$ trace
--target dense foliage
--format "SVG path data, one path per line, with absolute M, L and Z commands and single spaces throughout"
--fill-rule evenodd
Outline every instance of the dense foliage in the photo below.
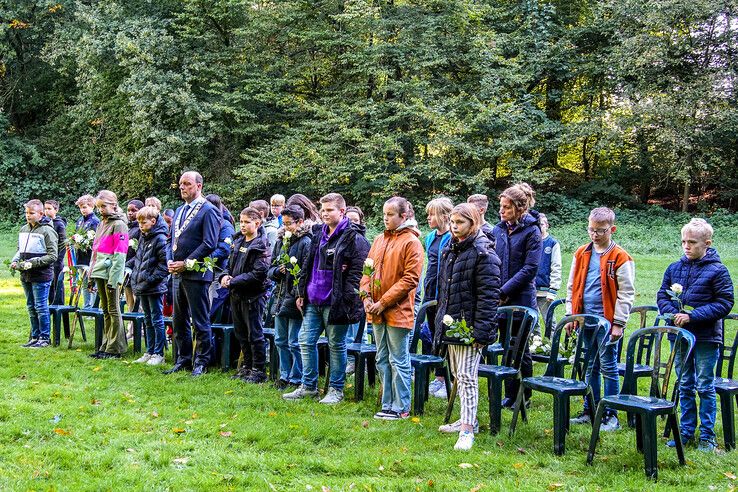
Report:
M 298 191 L 316 197 L 329 190 L 343 192 L 351 201 L 375 210 L 381 198 L 397 192 L 422 202 L 440 192 L 454 197 L 501 188 L 512 180 L 525 179 L 541 190 L 617 206 L 633 206 L 654 199 L 685 205 L 697 199 L 711 206 L 735 208 L 738 168 L 736 65 L 738 14 L 736 0 L 499 0 L 129 0 L 91 1 L 0 0 L 0 165 L 6 184 L 0 192 L 0 210 L 14 212 L 30 196 L 74 198 L 82 191 L 107 186 L 127 198 L 156 194 L 171 202 L 175 196 L 170 186 L 183 169 L 200 169 L 212 189 L 237 206 L 251 198 Z

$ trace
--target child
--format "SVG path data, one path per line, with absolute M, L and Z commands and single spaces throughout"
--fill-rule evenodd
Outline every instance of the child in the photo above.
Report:
M 39 200 L 34 199 L 25 204 L 25 212 L 26 224 L 21 227 L 18 239 L 18 250 L 12 259 L 10 267 L 21 272 L 20 277 L 22 286 L 24 290 L 31 327 L 31 334 L 27 343 L 22 347 L 33 348 L 44 348 L 50 345 L 50 315 L 48 305 L 49 290 L 52 282 L 58 251 L 58 237 L 51 224 L 51 220 L 44 216 L 44 204 Z
M 682 361 L 683 354 L 677 347 L 676 369 L 680 382 L 680 404 L 681 408 L 680 433 L 683 444 L 693 440 L 697 422 L 697 411 L 695 397 L 695 388 L 700 398 L 699 418 L 700 422 L 699 450 L 708 452 L 715 451 L 717 446 L 714 428 L 717 409 L 716 395 L 714 386 L 715 370 L 723 340 L 723 318 L 729 314 L 734 304 L 733 284 L 728 271 L 712 245 L 713 229 L 705 220 L 694 218 L 681 229 L 683 257 L 669 266 L 665 272 L 662 284 L 657 297 L 660 314 L 673 314 L 673 324 L 695 334 L 696 344 L 686 361 Z M 678 293 L 681 305 L 668 294 L 667 289 Z M 674 440 L 666 443 L 673 447 Z
M 128 222 L 129 245 L 126 257 L 126 268 L 132 269 L 134 265 L 134 261 L 136 254 L 136 249 L 132 245 L 137 243 L 140 239 L 140 230 L 137 218 L 137 214 L 140 209 L 144 207 L 144 203 L 139 200 L 135 199 L 129 201 L 126 209 Z M 124 284 L 123 288 L 126 301 L 126 310 L 129 312 L 135 312 L 136 301 L 129 277 L 128 282 Z M 127 334 L 128 339 L 133 337 L 134 322 L 130 322 Z
M 240 212 L 240 232 L 235 234 L 232 245 L 232 251 L 228 260 L 228 272 L 220 277 L 221 286 L 229 289 L 235 334 L 240 344 L 243 355 L 243 362 L 234 379 L 240 379 L 248 383 L 262 383 L 266 381 L 265 367 L 266 355 L 262 321 L 262 317 L 265 306 L 265 295 L 268 284 L 267 274 L 270 263 L 270 252 L 268 248 L 266 234 L 262 225 L 262 214 L 254 208 L 249 207 Z
M 589 216 L 588 232 L 591 242 L 578 248 L 572 262 L 567 289 L 567 312 L 574 314 L 592 314 L 602 316 L 611 323 L 611 333 L 609 341 L 602 342 L 606 334 L 603 330 L 596 334 L 596 342 L 601 349 L 590 362 L 586 382 L 591 385 L 596 406 L 600 399 L 600 371 L 604 380 L 604 396 L 619 394 L 619 375 L 617 365 L 618 340 L 622 337 L 635 296 L 635 269 L 633 261 L 626 251 L 611 239 L 616 230 L 614 212 L 608 208 L 600 207 L 592 210 Z M 620 428 L 616 411 L 607 409 L 602 421 L 600 431 L 612 431 Z M 595 409 L 589 408 L 585 398 L 584 411 L 571 422 L 577 424 L 591 423 Z M 596 326 L 578 327 L 585 340 L 590 340 Z M 567 325 L 567 333 L 575 327 Z
M 144 202 L 145 206 L 150 206 L 156 208 L 159 213 L 161 212 L 162 208 L 162 204 L 160 200 L 156 197 L 152 196 L 153 197 L 147 197 Z
M 562 261 L 560 244 L 555 238 L 548 233 L 549 227 L 549 223 L 545 214 L 539 213 L 539 226 L 541 231 L 542 247 L 543 249 L 536 279 L 536 299 L 539 310 L 541 314 L 541 321 L 534 327 L 534 334 L 541 336 L 541 324 L 545 322 L 547 312 L 550 305 L 556 298 L 558 290 L 561 286 Z
M 301 266 L 305 261 L 312 239 L 310 227 L 304 224 L 304 212 L 300 207 L 292 205 L 282 210 L 283 228 L 280 232 L 272 254 L 272 265 L 269 270 L 269 278 L 276 282 L 274 306 L 275 318 L 275 344 L 279 352 L 280 375 L 276 388 L 282 390 L 289 386 L 298 387 L 302 378 L 302 363 L 298 338 L 302 322 L 302 314 L 296 307 L 296 292 L 295 279 L 291 272 L 295 265 Z
M 363 227 L 365 233 L 366 229 L 364 215 L 363 211 L 357 206 L 348 206 L 346 210 L 346 217 L 354 224 L 360 227 Z
M 171 229 L 174 216 L 175 212 L 173 209 L 169 208 L 164 210 L 163 214 L 163 218 L 166 224 L 169 229 L 169 234 L 171 234 Z
M 277 219 L 279 228 L 283 226 L 282 212 L 285 206 L 285 199 L 284 195 L 278 194 L 274 194 L 270 199 L 270 204 L 271 216 Z
M 357 206 L 348 206 L 346 209 L 346 216 L 352 224 L 353 224 L 359 229 L 359 233 L 365 237 L 366 237 L 366 228 L 363 211 Z M 360 323 L 351 323 L 348 328 L 346 338 L 346 344 L 354 343 L 357 335 Z M 355 371 L 355 360 L 352 358 L 348 360 L 346 371 L 347 374 L 353 374 Z M 365 333 L 363 338 L 367 339 Z
M 437 299 L 438 289 L 438 279 L 441 265 L 440 260 L 442 250 L 451 239 L 452 235 L 450 231 L 450 215 L 454 207 L 450 198 L 442 197 L 431 200 L 426 206 L 427 221 L 431 231 L 425 239 L 425 248 L 427 259 L 427 264 L 423 292 L 423 303 Z M 436 368 L 436 376 L 429 386 L 429 394 L 438 398 L 447 398 L 445 382 L 445 368 Z M 427 323 L 431 338 L 431 342 L 422 341 L 422 354 L 432 354 L 432 341 L 435 335 L 435 317 L 437 308 L 433 306 L 427 309 L 426 314 Z
M 46 200 L 44 203 L 44 214 L 52 221 L 53 227 L 57 234 L 58 240 L 58 254 L 56 262 L 54 264 L 54 269 L 52 282 L 49 294 L 49 304 L 62 305 L 65 303 L 64 299 L 65 295 L 64 282 L 64 261 L 67 253 L 66 242 L 66 227 L 67 221 L 65 218 L 58 215 L 59 207 L 58 201 L 54 200 Z
M 500 294 L 500 261 L 489 238 L 481 230 L 482 219 L 477 208 L 470 204 L 460 204 L 455 207 L 450 215 L 453 238 L 443 250 L 440 260 L 438 303 L 435 321 L 436 329 L 434 342 L 438 352 L 440 343 L 448 344 L 449 361 L 457 381 L 461 405 L 461 418 L 456 422 L 439 427 L 439 431 L 446 433 L 460 433 L 454 449 L 466 451 L 473 447 L 474 434 L 478 432 L 477 410 L 478 406 L 478 377 L 477 372 L 483 347 L 495 342 L 497 335 L 497 311 Z M 446 332 L 454 322 L 466 321 L 473 338 L 472 343 L 459 343 L 459 338 L 446 336 Z
M 262 219 L 261 223 L 266 235 L 268 247 L 268 251 L 271 252 L 275 243 L 278 229 L 277 220 L 270 216 L 270 206 L 265 200 L 256 200 L 249 203 L 249 207 L 257 210 L 260 214 Z
M 102 216 L 102 220 L 98 226 L 94 243 L 92 249 L 92 259 L 90 267 L 90 279 L 95 282 L 100 298 L 100 306 L 103 312 L 104 320 L 103 338 L 99 350 L 90 356 L 99 359 L 119 359 L 127 350 L 127 343 L 120 311 L 120 289 L 123 282 L 126 255 L 129 245 L 128 229 L 126 223 L 126 215 L 119 209 L 117 195 L 111 191 L 104 190 L 99 192 L 95 202 Z
M 382 379 L 382 409 L 373 416 L 377 419 L 394 420 L 408 418 L 410 407 L 411 368 L 409 352 L 409 338 L 414 327 L 414 300 L 423 265 L 423 248 L 418 238 L 419 232 L 407 223 L 409 208 L 408 201 L 401 197 L 394 197 L 384 202 L 383 211 L 384 233 L 376 237 L 367 257 L 373 261 L 374 275 L 362 275 L 360 289 L 368 322 L 372 323 L 373 331 L 377 346 L 376 365 Z
M 90 231 L 96 231 L 100 221 L 94 213 L 95 202 L 95 198 L 88 194 L 78 198 L 74 205 L 78 206 L 81 216 L 75 223 L 75 228 L 76 232 L 83 235 Z M 88 288 L 89 282 L 89 276 L 85 276 L 81 286 L 78 287 L 82 289 L 84 307 L 89 308 L 93 306 L 96 297 L 92 289 Z M 91 249 L 83 249 L 76 247 L 74 252 L 76 260 L 74 266 L 80 265 L 89 266 L 91 258 Z
M 488 197 L 483 194 L 473 194 L 467 198 L 467 203 L 474 205 L 479 211 L 482 220 L 481 231 L 494 243 L 495 240 L 492 226 L 486 220 L 485 216 L 489 203 Z
M 140 239 L 134 260 L 134 264 L 131 276 L 131 285 L 134 293 L 137 297 L 144 314 L 144 320 L 147 350 L 145 354 L 134 362 L 156 366 L 164 363 L 165 330 L 164 326 L 162 297 L 167 288 L 167 278 L 169 274 L 167 267 L 167 235 L 168 229 L 157 208 L 149 205 L 140 209 L 137 214 L 137 219 L 141 234 Z

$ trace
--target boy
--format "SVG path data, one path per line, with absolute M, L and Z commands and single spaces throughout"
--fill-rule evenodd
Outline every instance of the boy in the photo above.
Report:
M 262 317 L 266 302 L 265 296 L 268 284 L 267 275 L 270 264 L 270 254 L 260 212 L 254 208 L 248 207 L 240 212 L 240 232 L 233 237 L 233 247 L 228 262 L 228 272 L 220 277 L 221 286 L 230 290 L 234 330 L 243 354 L 243 361 L 239 371 L 232 377 L 248 383 L 262 383 L 266 381 L 265 367 L 266 359 L 265 341 L 263 333 Z
M 545 322 L 547 312 L 550 305 L 556 298 L 557 292 L 561 286 L 562 261 L 560 244 L 555 238 L 548 233 L 549 227 L 549 223 L 545 214 L 541 213 L 539 216 L 539 225 L 541 230 L 542 246 L 542 253 L 536 278 L 536 286 L 537 292 L 536 297 L 538 308 L 542 317 L 541 319 Z M 535 335 L 541 335 L 541 323 L 537 323 L 534 330 Z
M 602 342 L 606 334 L 603 330 L 596 334 L 596 342 L 601 349 L 590 363 L 586 380 L 592 387 L 595 406 L 600 401 L 600 371 L 604 380 L 604 396 L 619 394 L 619 377 L 617 365 L 617 347 L 628 319 L 635 295 L 635 271 L 634 262 L 627 252 L 611 239 L 616 230 L 614 212 L 608 208 L 600 207 L 592 210 L 589 216 L 588 233 L 592 242 L 580 247 L 574 255 L 567 288 L 567 312 L 574 314 L 592 314 L 602 316 L 611 323 L 611 332 L 609 340 Z M 616 411 L 607 409 L 602 421 L 600 431 L 612 431 L 620 428 Z M 589 408 L 585 398 L 584 411 L 571 422 L 577 424 L 591 423 L 595 408 Z M 580 327 L 580 335 L 589 341 L 593 335 L 594 326 Z M 575 328 L 571 323 L 566 328 L 569 333 Z
M 21 283 L 25 292 L 31 327 L 31 334 L 27 343 L 22 347 L 33 348 L 44 348 L 50 346 L 50 315 L 48 305 L 49 288 L 52 282 L 54 267 L 58 252 L 58 237 L 51 224 L 51 220 L 44 216 L 44 207 L 42 201 L 34 199 L 25 204 L 25 216 L 27 224 L 21 227 L 18 239 L 18 249 L 11 262 L 10 268 L 21 271 Z
M 493 227 L 486 220 L 485 214 L 488 208 L 489 201 L 487 196 L 483 194 L 474 194 L 468 197 L 467 202 L 468 203 L 476 206 L 480 213 L 482 218 L 482 222 L 481 231 L 494 243 L 495 241 L 493 231 Z
M 282 227 L 283 223 L 282 215 L 282 211 L 285 206 L 285 199 L 284 195 L 279 194 L 275 194 L 270 198 L 271 212 L 272 217 L 276 218 L 278 222 L 278 227 Z
M 59 205 L 58 201 L 52 200 L 46 200 L 44 203 L 44 214 L 52 221 L 53 227 L 57 234 L 58 240 L 58 256 L 54 266 L 53 277 L 49 295 L 49 304 L 63 305 L 65 296 L 64 281 L 64 260 L 66 256 L 67 249 L 65 240 L 66 236 L 66 219 L 57 215 L 59 210 Z
M 141 233 L 137 217 L 138 211 L 144 207 L 144 203 L 139 200 L 135 199 L 129 201 L 126 209 L 128 222 L 129 240 L 129 244 L 126 256 L 126 267 L 132 269 L 134 265 L 136 253 L 136 249 L 132 246 L 140 241 Z M 129 277 L 128 282 L 123 286 L 126 303 L 126 310 L 134 313 L 136 300 Z M 133 338 L 133 323 L 131 322 L 128 329 L 128 338 Z
M 87 194 L 78 198 L 75 204 L 79 209 L 81 216 L 75 223 L 75 231 L 80 234 L 85 234 L 89 231 L 95 232 L 101 220 L 94 214 L 95 198 L 91 195 Z M 82 289 L 84 307 L 88 308 L 92 307 L 95 301 L 96 295 L 88 289 L 89 277 L 85 276 L 83 280 L 82 285 L 78 287 Z M 91 261 L 91 248 L 82 250 L 84 249 L 75 248 L 75 266 L 89 266 Z
M 695 388 L 700 398 L 699 418 L 700 422 L 699 450 L 710 452 L 715 451 L 717 447 L 714 429 L 717 400 L 714 386 L 715 370 L 723 340 L 723 318 L 729 314 L 734 304 L 733 284 L 728 271 L 712 245 L 713 228 L 704 220 L 695 218 L 682 228 L 681 234 L 684 256 L 666 269 L 657 299 L 660 314 L 673 314 L 673 324 L 695 334 L 696 344 L 686 361 L 682 361 L 683 355 L 678 347 L 676 357 L 676 371 L 680 381 L 680 404 L 681 408 L 680 433 L 683 444 L 693 440 L 697 422 L 697 411 L 695 399 Z M 678 293 L 681 303 L 673 300 L 667 289 Z M 675 446 L 673 440 L 666 445 Z
M 164 361 L 165 333 L 162 298 L 167 289 L 167 278 L 169 274 L 167 266 L 167 241 L 168 227 L 159 214 L 159 210 L 153 206 L 145 206 L 137 212 L 137 221 L 141 232 L 139 244 L 134 257 L 130 283 L 133 293 L 137 296 L 144 315 L 144 320 L 147 352 L 134 362 L 152 365 L 161 365 Z
M 261 223 L 264 229 L 268 243 L 269 252 L 271 252 L 275 244 L 278 230 L 277 219 L 270 217 L 270 206 L 265 200 L 256 200 L 249 203 L 249 207 L 257 210 L 260 214 L 262 219 Z

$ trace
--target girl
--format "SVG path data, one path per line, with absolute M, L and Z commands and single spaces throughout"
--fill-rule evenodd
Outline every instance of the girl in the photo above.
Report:
M 426 238 L 425 247 L 427 258 L 427 266 L 423 286 L 423 303 L 436 299 L 438 292 L 438 277 L 440 270 L 440 258 L 442 250 L 451 239 L 450 224 L 450 215 L 453 209 L 453 204 L 449 198 L 443 197 L 431 200 L 426 206 L 427 221 L 431 231 Z M 430 383 L 429 394 L 439 398 L 447 398 L 444 374 L 446 370 L 437 367 L 435 380 Z M 426 312 L 428 329 L 432 340 L 435 335 L 435 321 L 436 307 L 429 307 Z M 422 348 L 422 354 L 432 354 L 432 342 L 423 341 Z
M 537 212 L 529 209 L 535 204 L 533 189 L 526 183 L 520 183 L 506 189 L 500 196 L 500 214 L 501 220 L 494 228 L 495 248 L 501 263 L 501 282 L 500 305 L 517 305 L 537 309 L 535 280 L 542 254 L 542 241 Z M 502 402 L 504 407 L 512 408 L 519 388 L 518 380 L 508 380 L 505 385 L 505 397 Z M 523 378 L 532 376 L 532 360 L 529 350 L 525 348 L 521 368 Z M 514 323 L 512 337 L 516 336 L 520 323 Z M 530 390 L 526 390 L 525 404 L 529 406 Z M 506 330 L 506 323 L 499 325 Z
M 373 268 L 373 275 L 363 275 L 360 286 L 368 322 L 372 322 L 377 348 L 377 368 L 381 374 L 383 388 L 382 409 L 373 416 L 377 419 L 390 420 L 404 419 L 409 416 L 410 403 L 411 369 L 408 340 L 414 326 L 414 300 L 423 265 L 423 249 L 418 237 L 417 229 L 408 226 L 409 201 L 401 197 L 394 197 L 385 202 L 383 209 L 385 232 L 376 238 L 369 252 L 365 268 Z
M 121 285 L 123 281 L 126 257 L 129 240 L 126 214 L 118 206 L 118 200 L 116 194 L 107 190 L 101 190 L 96 197 L 96 205 L 102 217 L 101 221 L 97 228 L 95 240 L 92 249 L 92 254 L 90 270 L 90 278 L 95 282 L 100 300 L 100 304 L 104 317 L 104 326 L 102 342 L 98 351 L 90 356 L 100 359 L 120 358 L 127 349 L 127 342 L 122 322 L 119 302 Z
M 442 252 L 439 279 L 439 290 L 437 310 L 435 321 L 437 327 L 434 342 L 437 350 L 441 343 L 449 344 L 448 349 L 450 365 L 456 376 L 461 404 L 461 420 L 440 427 L 439 431 L 449 433 L 460 433 L 454 448 L 458 450 L 469 450 L 473 446 L 474 433 L 478 431 L 477 413 L 478 401 L 478 379 L 477 372 L 480 361 L 481 348 L 494 342 L 497 337 L 497 323 L 496 318 L 500 292 L 500 261 L 489 238 L 480 230 L 482 219 L 478 209 L 473 205 L 462 203 L 454 208 L 451 214 L 451 231 L 454 237 Z M 449 327 L 449 321 L 458 322 L 464 319 L 473 337 L 473 344 L 459 344 L 459 339 L 447 336 L 446 331 Z

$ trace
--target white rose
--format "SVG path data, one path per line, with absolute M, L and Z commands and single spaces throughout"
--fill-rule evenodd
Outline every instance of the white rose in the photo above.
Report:
M 541 341 L 542 343 L 542 339 L 540 335 L 534 335 L 532 339 L 534 343 L 535 342 L 538 342 L 539 346 Z
M 64 266 L 62 271 L 63 273 L 67 273 L 69 272 L 69 268 L 68 266 Z
M 73 237 L 74 241 L 77 242 L 81 242 L 82 240 L 82 236 L 79 234 L 74 234 Z
M 91 230 L 90 230 L 88 231 L 87 232 L 87 238 L 91 239 L 95 238 L 95 231 Z
M 547 344 L 543 346 L 543 350 L 548 353 L 550 353 L 551 349 L 551 346 Z
M 675 283 L 671 285 L 670 290 L 672 290 L 677 295 L 682 293 L 683 291 L 683 287 L 682 285 L 678 283 Z
M 374 266 L 374 260 L 371 258 L 367 258 L 364 263 L 364 267 L 365 266 L 369 268 L 373 268 Z
M 298 261 L 296 257 L 295 256 L 291 256 L 293 257 L 290 257 L 290 263 L 294 265 L 297 264 Z
M 292 236 L 292 232 L 288 230 L 287 229 L 284 233 L 284 238 L 286 239 L 290 239 Z
M 21 264 L 21 268 L 24 270 L 28 270 L 32 268 L 32 263 L 28 261 L 26 261 Z
M 568 360 L 570 364 L 573 364 L 575 360 L 575 354 L 572 354 L 569 358 Z
M 196 263 L 196 260 L 194 259 L 187 259 L 185 262 L 186 269 L 190 270 L 193 269 Z
M 454 322 L 453 318 L 449 315 L 445 314 L 442 320 L 443 324 L 450 327 L 453 323 Z
M 224 239 L 224 242 L 229 245 L 233 244 L 232 243 L 232 238 L 230 237 L 228 237 Z

